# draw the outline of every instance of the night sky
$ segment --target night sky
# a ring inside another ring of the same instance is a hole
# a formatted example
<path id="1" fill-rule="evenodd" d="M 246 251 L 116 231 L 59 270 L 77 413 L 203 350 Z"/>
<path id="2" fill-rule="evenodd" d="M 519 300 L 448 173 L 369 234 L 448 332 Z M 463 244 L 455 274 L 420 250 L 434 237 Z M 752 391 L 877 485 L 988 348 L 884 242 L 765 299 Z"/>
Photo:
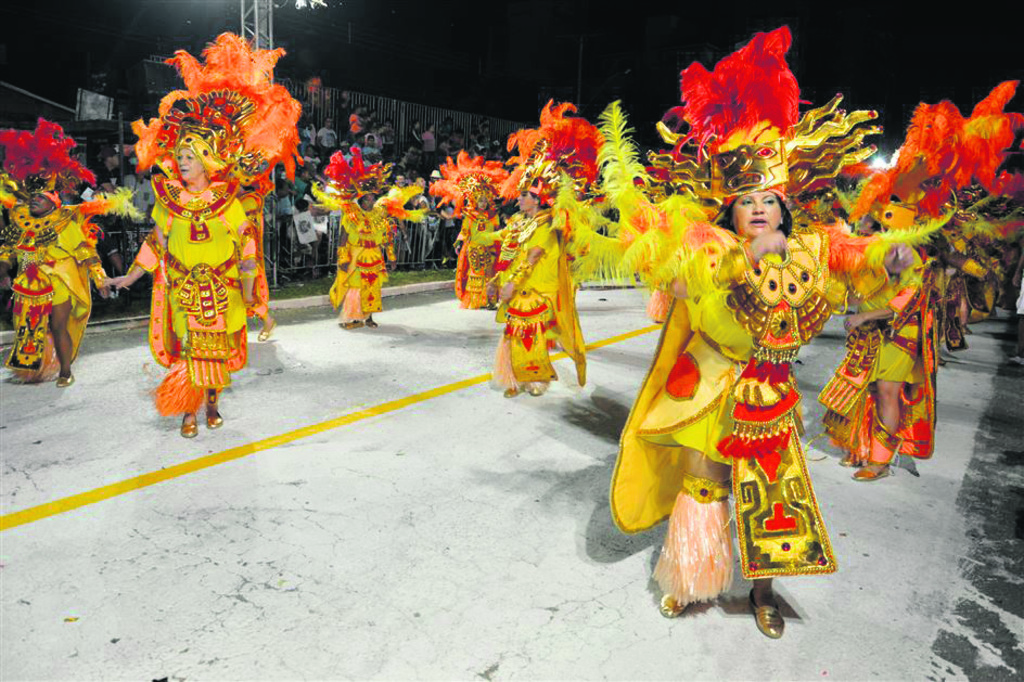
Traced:
<path id="1" fill-rule="evenodd" d="M 709 66 L 750 38 L 753 33 L 789 24 L 795 36 L 789 62 L 801 85 L 803 99 L 822 105 L 837 91 L 846 94 L 844 108 L 874 108 L 881 112 L 887 135 L 877 143 L 889 152 L 897 145 L 916 103 L 951 98 L 965 114 L 999 81 L 1024 77 L 1024 41 L 1019 4 L 979 3 L 952 6 L 929 3 L 917 13 L 890 9 L 897 3 L 856 3 L 618 2 L 614 4 L 584 0 L 405 2 L 394 0 L 328 0 L 328 9 L 296 10 L 293 0 L 278 0 L 275 12 L 275 40 L 290 53 L 279 64 L 278 75 L 302 80 L 318 75 L 326 85 L 531 122 L 547 97 L 575 100 L 582 39 L 582 113 L 593 118 L 613 99 L 622 98 L 634 124 L 649 140 L 653 122 L 678 101 L 678 70 L 697 58 Z M 112 0 L 37 2 L 5 0 L 0 7 L 0 79 L 72 107 L 78 86 L 119 97 L 129 117 L 151 112 L 131 111 L 132 69 L 142 58 L 184 48 L 196 53 L 222 30 L 239 31 L 239 0 Z M 1024 93 L 1009 108 L 1024 111 Z"/>

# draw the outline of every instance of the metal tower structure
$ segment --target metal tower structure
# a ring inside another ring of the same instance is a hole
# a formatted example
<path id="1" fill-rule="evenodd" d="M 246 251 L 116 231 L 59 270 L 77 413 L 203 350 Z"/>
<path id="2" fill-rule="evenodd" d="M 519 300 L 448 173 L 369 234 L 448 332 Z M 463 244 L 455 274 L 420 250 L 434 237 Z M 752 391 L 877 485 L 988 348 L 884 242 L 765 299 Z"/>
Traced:
<path id="1" fill-rule="evenodd" d="M 273 0 L 240 0 L 241 33 L 242 37 L 251 42 L 255 49 L 274 49 L 273 26 Z"/>

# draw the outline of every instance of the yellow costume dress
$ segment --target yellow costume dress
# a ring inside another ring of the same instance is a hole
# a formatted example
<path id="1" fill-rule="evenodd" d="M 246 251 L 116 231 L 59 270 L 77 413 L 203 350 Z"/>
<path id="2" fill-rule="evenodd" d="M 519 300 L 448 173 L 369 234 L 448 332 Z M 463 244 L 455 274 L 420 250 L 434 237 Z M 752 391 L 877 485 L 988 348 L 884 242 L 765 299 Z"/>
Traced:
<path id="1" fill-rule="evenodd" d="M 827 408 L 823 423 L 834 442 L 849 453 L 848 462 L 860 465 L 890 465 L 900 454 L 924 460 L 932 456 L 935 443 L 936 407 L 936 375 L 939 339 L 944 337 L 949 350 L 966 348 L 962 312 L 971 308 L 983 318 L 993 309 L 998 282 L 992 258 L 984 250 L 1021 223 L 1024 208 L 1019 200 L 1020 175 L 1002 171 L 1011 146 L 1024 124 L 1024 117 L 1002 111 L 1013 96 L 1018 83 L 1010 81 L 997 86 L 965 119 L 950 101 L 917 106 L 894 167 L 873 176 L 863 187 L 850 218 L 856 220 L 868 214 L 882 226 L 886 239 L 905 239 L 920 246 L 926 262 L 918 261 L 912 282 L 890 287 L 883 299 L 893 316 L 890 321 L 861 324 L 847 338 L 847 355 L 818 398 Z M 887 428 L 880 417 L 873 383 L 879 380 L 900 383 L 898 423 L 894 431 Z M 889 468 L 859 470 L 855 478 L 872 481 L 890 473 Z M 943 130 L 941 135 L 921 133 L 933 130 Z"/>
<path id="2" fill-rule="evenodd" d="M 340 152 L 335 152 L 324 172 L 326 186 L 313 185 L 313 193 L 318 202 L 328 210 L 341 211 L 341 224 L 345 241 L 338 247 L 337 275 L 330 291 L 330 299 L 342 323 L 357 323 L 382 310 L 382 288 L 388 279 L 385 251 L 389 260 L 395 261 L 394 234 L 394 220 L 420 222 L 426 215 L 426 209 L 412 210 L 404 208 L 407 202 L 422 191 L 418 186 L 391 189 L 387 194 L 376 199 L 370 209 L 361 208 L 359 201 L 363 196 L 381 194 L 387 186 L 390 164 L 365 165 L 360 149 L 352 152 L 351 162 Z"/>
<path id="3" fill-rule="evenodd" d="M 460 301 L 460 307 L 466 309 L 477 309 L 488 306 L 487 285 L 493 276 L 496 256 L 493 246 L 488 240 L 478 240 L 473 238 L 500 231 L 500 219 L 496 211 L 482 212 L 475 209 L 464 208 L 462 226 L 457 241 L 461 241 L 463 245 L 459 253 L 456 275 L 456 294 Z"/>
<path id="4" fill-rule="evenodd" d="M 511 135 L 506 146 L 517 153 L 507 162 L 514 167 L 501 187 L 501 196 L 508 201 L 532 196 L 539 210 L 532 217 L 524 212 L 517 213 L 500 232 L 479 235 L 478 241 L 502 241 L 493 281 L 499 290 L 513 284 L 511 298 L 498 306 L 497 321 L 505 326 L 496 356 L 494 378 L 510 398 L 524 385 L 533 396 L 542 394 L 548 382 L 557 378 L 549 353 L 556 341 L 574 363 L 579 386 L 586 385 L 585 346 L 575 304 L 576 287 L 570 268 L 567 246 L 572 235 L 573 217 L 583 214 L 598 173 L 597 156 L 605 140 L 595 126 L 582 117 L 568 115 L 577 111 L 573 104 L 548 102 L 540 113 L 540 128 L 519 130 Z M 552 205 L 555 199 L 570 209 L 554 211 L 543 207 Z"/>
<path id="5" fill-rule="evenodd" d="M 446 203 L 453 207 L 455 215 L 462 218 L 462 228 L 455 242 L 464 244 L 459 252 L 456 272 L 455 291 L 462 309 L 478 309 L 489 305 L 487 286 L 493 275 L 496 258 L 493 235 L 501 226 L 496 204 L 500 196 L 501 187 L 510 175 L 498 161 L 485 161 L 482 156 L 472 158 L 464 151 L 459 151 L 455 162 L 450 157 L 439 168 L 441 177 L 431 184 L 430 193 L 440 198 L 439 206 Z M 487 208 L 480 210 L 479 203 L 484 203 Z"/>
<path id="6" fill-rule="evenodd" d="M 90 278 L 97 288 L 103 286 L 106 276 L 95 248 L 95 227 L 88 223 L 88 218 L 73 206 L 59 208 L 41 218 L 32 217 L 26 204 L 18 204 L 9 210 L 11 222 L 0 235 L 0 259 L 19 269 L 13 283 L 14 299 L 15 341 L 6 362 L 23 382 L 52 380 L 57 368 L 48 325 L 51 307 L 70 301 L 71 309 L 68 326 L 75 358 L 91 313 L 92 299 L 89 282 Z"/>
<path id="7" fill-rule="evenodd" d="M 557 375 L 551 363 L 550 352 L 558 341 L 574 361 L 579 385 L 586 385 L 586 371 L 584 345 L 575 306 L 575 289 L 570 276 L 565 252 L 560 233 L 553 227 L 551 212 L 543 209 L 532 218 L 521 212 L 511 219 L 505 229 L 493 234 L 501 239 L 501 249 L 496 268 L 495 280 L 499 289 L 509 283 L 514 283 L 514 292 L 509 300 L 499 305 L 496 321 L 504 324 L 504 333 L 498 349 L 495 366 L 495 378 L 503 388 L 517 390 L 524 384 L 557 380 Z M 533 249 L 543 250 L 539 260 L 532 264 L 528 258 Z"/>
<path id="8" fill-rule="evenodd" d="M 205 64 L 183 50 L 167 61 L 178 69 L 187 89 L 174 91 L 162 99 L 158 118 L 133 122 L 140 171 L 158 165 L 152 180 L 156 201 L 152 214 L 155 226 L 134 264 L 155 277 L 148 337 L 154 358 L 169 371 L 155 394 L 157 410 L 164 416 L 195 413 L 206 398 L 209 406 L 216 405 L 216 392 L 231 384 L 231 374 L 247 364 L 245 284 L 253 283 L 253 312 L 266 315 L 267 293 L 264 273 L 261 280 L 262 258 L 261 222 L 255 225 L 246 214 L 261 215 L 262 197 L 273 184 L 271 173 L 279 162 L 292 177 L 298 148 L 297 122 L 302 106 L 273 80 L 273 69 L 284 50 L 253 50 L 245 39 L 225 32 L 204 50 Z M 209 184 L 196 194 L 185 188 L 177 159 L 187 151 L 201 167 Z M 219 416 L 211 418 L 208 410 L 206 423 L 213 429 L 221 423 Z M 193 437 L 195 430 L 183 427 L 182 436 Z M 243 195 L 240 187 L 254 188 Z"/>
<path id="9" fill-rule="evenodd" d="M 879 309 L 878 300 L 894 314 L 891 320 L 865 323 L 853 330 L 846 339 L 847 354 L 818 397 L 827 409 L 823 421 L 826 431 L 834 443 L 851 454 L 851 464 L 861 466 L 871 461 L 888 462 L 898 454 L 926 460 L 933 454 L 936 405 L 935 383 L 938 354 L 937 294 L 934 282 L 938 272 L 934 263 L 919 264 L 915 268 L 914 284 L 892 283 L 873 301 L 866 301 L 861 307 L 864 312 Z M 895 433 L 890 433 L 878 417 L 876 400 L 871 391 L 872 384 L 879 380 L 904 383 L 900 398 L 900 424 Z"/>
<path id="10" fill-rule="evenodd" d="M 40 118 L 34 131 L 0 130 L 0 147 L 4 161 L 0 171 L 0 206 L 8 210 L 10 220 L 0 234 L 0 262 L 18 271 L 12 282 L 15 340 L 6 362 L 20 382 L 38 382 L 51 380 L 58 374 L 60 367 L 50 328 L 52 308 L 70 303 L 67 327 L 71 342 L 69 364 L 76 358 L 92 308 L 90 278 L 99 290 L 107 280 L 95 248 L 100 231 L 90 221 L 93 216 L 108 214 L 137 217 L 129 190 L 121 189 L 110 195 L 100 194 L 90 201 L 75 205 L 63 205 L 59 194 L 75 190 L 80 183 L 95 184 L 95 175 L 68 154 L 75 145 L 58 124 Z M 50 212 L 38 217 L 32 215 L 30 206 L 36 198 L 45 198 Z"/>
<path id="11" fill-rule="evenodd" d="M 880 267 L 869 266 L 870 245 L 879 241 L 853 238 L 843 226 L 819 224 L 790 199 L 829 182 L 843 167 L 863 161 L 875 150 L 863 144 L 864 136 L 878 132 L 874 112 L 839 110 L 840 95 L 822 107 L 799 113 L 799 88 L 784 59 L 792 39 L 787 27 L 756 36 L 710 71 L 697 62 L 681 72 L 683 106 L 672 110 L 688 127 L 679 134 L 658 123 L 659 134 L 671 147 L 641 163 L 618 104 L 612 104 L 601 118 L 607 143 L 601 185 L 619 217 L 614 233 L 625 247 L 620 267 L 651 289 L 686 293 L 671 306 L 652 364 L 626 422 L 610 490 L 611 514 L 618 528 L 630 534 L 642 531 L 670 518 L 654 575 L 663 591 L 662 614 L 677 617 L 688 603 L 713 599 L 730 587 L 733 571 L 730 515 L 735 523 L 743 577 L 750 579 L 833 573 L 837 564 L 811 482 L 801 442 L 800 395 L 792 370 L 798 351 L 819 333 L 850 285 L 865 299 L 880 291 L 887 279 Z M 787 236 L 785 256 L 766 256 L 754 263 L 748 246 L 735 235 L 737 201 L 754 194 L 773 193 L 781 232 Z M 784 622 L 774 605 L 755 605 L 753 594 L 750 602 L 759 630 L 770 638 L 782 636 Z"/>
<path id="12" fill-rule="evenodd" d="M 354 200 L 345 202 L 342 207 L 342 228 L 345 233 L 345 241 L 337 250 L 337 275 L 330 291 L 330 299 L 335 309 L 340 309 L 346 321 L 357 321 L 366 319 L 369 315 L 382 310 L 382 288 L 388 279 L 385 252 L 388 260 L 394 261 L 396 257 L 393 236 L 393 221 L 380 199 L 370 211 L 363 211 Z"/>
<path id="13" fill-rule="evenodd" d="M 134 263 L 154 276 L 149 333 L 150 348 L 156 361 L 171 370 L 157 394 L 157 409 L 166 416 L 196 412 L 202 401 L 204 389 L 222 389 L 231 384 L 230 374 L 242 368 L 247 360 L 246 325 L 246 307 L 242 297 L 242 263 L 249 263 L 249 278 L 256 270 L 256 246 L 244 208 L 236 196 L 236 188 L 226 183 L 215 183 L 199 195 L 192 195 L 177 182 L 155 174 L 152 184 L 157 201 L 152 213 L 156 231 L 148 238 Z"/>

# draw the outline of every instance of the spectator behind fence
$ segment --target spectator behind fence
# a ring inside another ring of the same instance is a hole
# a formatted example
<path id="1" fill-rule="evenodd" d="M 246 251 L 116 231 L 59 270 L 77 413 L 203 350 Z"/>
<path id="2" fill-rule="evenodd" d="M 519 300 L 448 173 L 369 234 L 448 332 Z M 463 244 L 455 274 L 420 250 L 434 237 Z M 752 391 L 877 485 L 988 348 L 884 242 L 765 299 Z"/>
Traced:
<path id="1" fill-rule="evenodd" d="M 421 120 L 416 119 L 412 122 L 409 134 L 412 139 L 411 144 L 416 145 L 421 151 L 423 147 L 423 134 Z"/>
<path id="2" fill-rule="evenodd" d="M 123 231 L 121 219 L 115 216 L 104 216 L 94 219 L 100 227 L 103 233 L 96 245 L 96 249 L 105 266 L 108 273 L 117 276 L 124 275 L 124 263 L 120 243 Z M 95 170 L 97 190 L 101 192 L 112 193 L 116 190 L 120 179 L 121 153 L 113 145 L 103 145 L 98 155 L 99 166 Z"/>
<path id="3" fill-rule="evenodd" d="M 364 125 L 365 107 L 361 106 L 358 106 L 349 117 L 349 128 L 348 137 L 349 141 L 357 139 L 363 133 Z"/>
<path id="4" fill-rule="evenodd" d="M 333 127 L 333 118 L 327 117 L 324 122 L 324 125 L 319 130 L 316 137 L 319 148 L 329 156 L 335 149 L 338 143 L 338 137 L 336 132 Z"/>
<path id="5" fill-rule="evenodd" d="M 300 154 L 305 157 L 311 155 L 311 149 L 315 146 L 317 134 L 316 126 L 304 115 L 299 122 Z"/>
<path id="6" fill-rule="evenodd" d="M 389 161 L 393 160 L 395 151 L 395 131 L 391 120 L 385 120 L 379 131 L 383 145 L 382 153 L 385 159 Z"/>
<path id="7" fill-rule="evenodd" d="M 436 148 L 435 126 L 431 122 L 422 135 L 422 144 L 423 156 L 422 165 L 424 170 L 429 171 L 437 167 L 436 156 Z"/>

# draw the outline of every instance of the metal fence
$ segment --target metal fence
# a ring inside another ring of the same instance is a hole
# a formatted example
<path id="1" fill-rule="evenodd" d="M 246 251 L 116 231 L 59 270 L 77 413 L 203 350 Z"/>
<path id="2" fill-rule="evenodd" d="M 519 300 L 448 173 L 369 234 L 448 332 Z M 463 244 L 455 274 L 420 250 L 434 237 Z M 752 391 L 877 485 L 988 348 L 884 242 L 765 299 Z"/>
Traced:
<path id="1" fill-rule="evenodd" d="M 431 122 L 438 126 L 447 120 L 451 120 L 452 130 L 462 130 L 466 137 L 482 122 L 486 121 L 489 129 L 489 138 L 504 144 L 510 134 L 529 124 L 495 117 L 408 102 L 386 97 L 349 90 L 347 109 L 342 101 L 341 90 L 328 87 L 314 87 L 287 79 L 277 81 L 285 86 L 293 96 L 302 103 L 304 115 L 319 129 L 328 117 L 332 118 L 338 131 L 347 130 L 348 120 L 341 121 L 342 114 L 347 115 L 360 106 L 365 106 L 367 110 L 376 112 L 375 120 L 380 123 L 390 121 L 393 125 L 397 158 L 415 142 L 411 132 L 413 123 L 419 120 L 424 131 Z M 438 159 L 439 164 L 445 160 Z"/>
<path id="2" fill-rule="evenodd" d="M 272 195 L 267 198 L 264 208 L 264 252 L 268 278 L 271 288 L 288 282 L 318 278 L 334 274 L 341 228 L 339 217 L 335 215 L 328 216 L 325 232 L 317 233 L 316 238 L 310 242 L 309 237 L 301 238 L 292 214 L 278 210 L 277 198 Z M 394 242 L 397 268 L 405 270 L 455 268 L 457 255 L 454 246 L 460 227 L 459 221 L 442 219 L 432 212 L 422 223 L 398 221 L 394 235 Z"/>

